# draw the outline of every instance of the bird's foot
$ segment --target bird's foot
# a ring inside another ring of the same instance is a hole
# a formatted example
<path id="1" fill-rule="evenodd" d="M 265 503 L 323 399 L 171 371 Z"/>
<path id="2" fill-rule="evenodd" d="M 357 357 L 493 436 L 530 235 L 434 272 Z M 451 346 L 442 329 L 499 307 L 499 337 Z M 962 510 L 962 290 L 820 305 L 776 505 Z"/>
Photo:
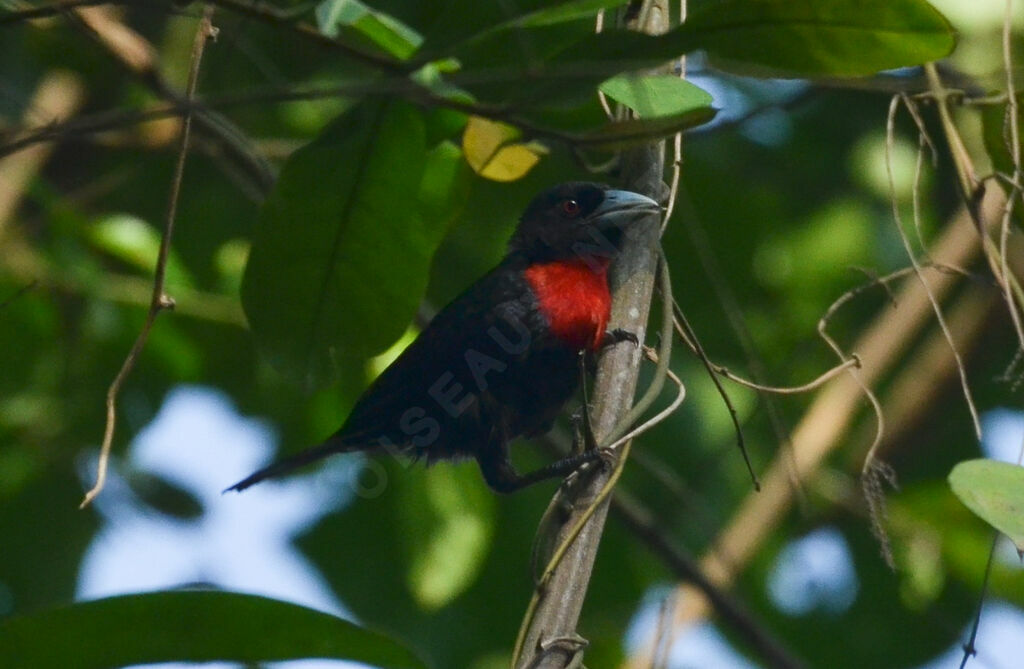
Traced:
<path id="1" fill-rule="evenodd" d="M 620 328 L 616 328 L 605 332 L 602 338 L 602 348 L 613 346 L 624 341 L 628 341 L 634 344 L 634 346 L 639 346 L 639 339 L 635 333 Z"/>

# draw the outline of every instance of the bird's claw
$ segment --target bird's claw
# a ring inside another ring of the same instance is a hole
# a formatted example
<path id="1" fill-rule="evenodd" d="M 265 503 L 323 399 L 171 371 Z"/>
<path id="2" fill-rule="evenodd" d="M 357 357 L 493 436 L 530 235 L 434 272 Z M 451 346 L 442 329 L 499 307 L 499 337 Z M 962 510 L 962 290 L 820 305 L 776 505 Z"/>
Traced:
<path id="1" fill-rule="evenodd" d="M 603 447 L 598 447 L 596 451 L 598 458 L 603 466 L 609 469 L 613 469 L 617 465 L 619 457 L 617 450 L 613 448 Z"/>
<path id="2" fill-rule="evenodd" d="M 605 332 L 602 341 L 602 347 L 608 347 L 626 341 L 633 343 L 633 345 L 639 347 L 639 339 L 635 333 L 620 328 L 616 328 Z"/>

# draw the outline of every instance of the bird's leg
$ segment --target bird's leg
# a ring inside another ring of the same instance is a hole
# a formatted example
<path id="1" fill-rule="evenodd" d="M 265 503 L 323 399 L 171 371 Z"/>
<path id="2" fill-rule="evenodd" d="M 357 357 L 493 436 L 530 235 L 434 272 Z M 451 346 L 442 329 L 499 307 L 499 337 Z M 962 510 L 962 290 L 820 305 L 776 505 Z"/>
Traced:
<path id="1" fill-rule="evenodd" d="M 488 487 L 498 493 L 511 493 L 551 478 L 563 478 L 589 462 L 601 461 L 607 464 L 609 456 L 608 450 L 597 448 L 593 434 L 590 430 L 590 414 L 584 411 L 584 431 L 590 433 L 589 440 L 584 436 L 587 449 L 581 453 L 574 453 L 541 468 L 522 474 L 515 470 L 509 457 L 508 443 L 509 439 L 504 420 L 496 420 L 495 424 L 486 447 L 476 452 L 476 461 Z M 581 366 L 581 371 L 586 372 L 585 366 Z M 586 408 L 586 393 L 583 404 Z"/>
<path id="2" fill-rule="evenodd" d="M 504 423 L 496 420 L 488 445 L 476 453 L 476 459 L 486 482 L 495 491 L 501 493 L 510 493 L 544 480 L 552 478 L 564 478 L 584 464 L 605 458 L 606 454 L 601 450 L 591 450 L 571 455 L 526 474 L 519 474 L 513 466 L 508 456 L 508 438 Z"/>
<path id="3" fill-rule="evenodd" d="M 604 348 L 620 343 L 624 341 L 628 341 L 634 344 L 634 346 L 639 346 L 639 339 L 635 333 L 620 328 L 616 328 L 605 332 L 602 338 L 601 345 Z"/>
<path id="4" fill-rule="evenodd" d="M 591 450 L 564 458 L 526 474 L 519 474 L 514 468 L 506 455 L 490 452 L 478 454 L 477 460 L 485 480 L 492 489 L 501 493 L 510 493 L 541 481 L 553 478 L 564 478 L 585 464 L 604 459 L 606 455 L 603 450 Z"/>
<path id="5" fill-rule="evenodd" d="M 590 353 L 584 349 L 579 355 L 579 370 L 581 381 L 581 385 L 583 402 L 581 410 L 582 413 L 580 429 L 583 448 L 579 450 L 578 443 L 574 441 L 574 453 L 592 451 L 597 448 L 597 441 L 593 432 L 593 428 L 590 415 L 590 409 L 588 387 L 588 364 L 587 357 Z"/>

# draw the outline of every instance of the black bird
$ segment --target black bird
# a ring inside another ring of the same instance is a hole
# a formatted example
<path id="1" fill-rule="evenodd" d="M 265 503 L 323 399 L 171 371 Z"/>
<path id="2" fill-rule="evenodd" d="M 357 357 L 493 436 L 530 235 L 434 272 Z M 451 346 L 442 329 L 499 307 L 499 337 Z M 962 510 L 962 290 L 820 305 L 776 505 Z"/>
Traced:
<path id="1" fill-rule="evenodd" d="M 559 185 L 535 197 L 524 212 L 503 260 L 438 313 L 420 335 L 365 391 L 340 429 L 322 444 L 259 470 L 228 489 L 238 491 L 334 453 L 358 451 L 382 452 L 426 459 L 428 463 L 443 459 L 475 458 L 489 487 L 504 494 L 544 479 L 564 476 L 599 456 L 593 450 L 569 457 L 522 476 L 515 471 L 508 457 L 508 442 L 522 434 L 528 437 L 546 433 L 580 383 L 579 355 L 586 351 L 595 352 L 606 343 L 636 338 L 628 333 L 606 331 L 611 301 L 606 274 L 630 225 L 662 211 L 656 202 L 642 195 L 592 183 L 575 182 Z"/>

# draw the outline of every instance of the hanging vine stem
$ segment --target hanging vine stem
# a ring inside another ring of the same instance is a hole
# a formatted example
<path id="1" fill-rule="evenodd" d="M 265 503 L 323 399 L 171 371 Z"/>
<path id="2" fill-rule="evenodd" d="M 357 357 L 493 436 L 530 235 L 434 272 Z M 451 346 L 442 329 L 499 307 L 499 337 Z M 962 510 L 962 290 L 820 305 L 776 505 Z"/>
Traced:
<path id="1" fill-rule="evenodd" d="M 712 365 L 714 372 L 737 384 L 753 390 L 775 394 L 799 394 L 817 389 L 849 368 L 861 368 L 861 361 L 854 352 L 849 359 L 829 369 L 811 381 L 798 386 L 788 386 L 784 387 L 763 385 L 735 375 L 727 368 L 717 365 Z"/>
<path id="2" fill-rule="evenodd" d="M 612 491 L 620 477 L 630 451 L 633 434 L 627 435 L 633 425 L 656 400 L 664 386 L 665 379 L 671 377 L 679 386 L 680 392 L 670 407 L 633 431 L 640 434 L 660 422 L 679 406 L 685 396 L 685 388 L 677 376 L 670 371 L 673 330 L 672 291 L 669 270 L 663 252 L 659 249 L 658 271 L 663 300 L 663 312 L 656 366 L 653 379 L 641 398 L 605 438 L 607 445 L 599 448 L 618 450 L 613 472 L 596 497 L 558 545 L 535 584 L 535 588 L 518 632 L 512 655 L 511 668 L 515 669 L 521 661 L 526 634 L 534 618 L 542 594 L 555 570 L 583 528 Z M 558 505 L 561 489 L 552 501 L 545 513 L 545 520 Z M 544 528 L 547 524 L 543 518 L 539 526 Z"/>
<path id="3" fill-rule="evenodd" d="M 1003 271 L 1004 264 L 1000 260 L 1002 253 L 997 245 L 988 234 L 987 225 L 978 211 L 984 190 L 976 176 L 974 165 L 949 109 L 949 99 L 952 94 L 944 85 L 934 64 L 930 63 L 923 66 L 931 88 L 929 95 L 936 103 L 942 127 L 956 170 L 962 197 L 971 215 L 981 239 L 983 252 L 994 278 L 1003 290 L 1020 348 L 1024 350 L 1024 324 L 1020 317 L 1020 311 L 1024 306 L 1024 289 L 1013 272 Z M 1008 226 L 1007 210 L 1012 211 L 1012 202 L 1018 180 L 1014 178 L 1003 212 L 1004 227 Z M 1007 75 L 1012 77 L 1012 71 Z"/>
<path id="4" fill-rule="evenodd" d="M 887 533 L 882 522 L 885 513 L 882 480 L 895 486 L 895 473 L 881 461 L 874 457 L 885 433 L 885 421 L 884 414 L 880 401 L 864 380 L 855 366 L 847 368 L 850 375 L 869 401 L 876 419 L 876 431 L 862 469 L 862 482 L 863 492 L 868 505 L 869 516 L 873 533 L 881 545 L 881 553 L 888 566 L 895 570 L 895 561 Z M 819 320 L 817 328 L 819 335 L 835 353 L 843 363 L 856 358 L 847 355 L 834 339 L 825 331 L 828 320 L 839 307 L 867 288 L 862 286 L 844 294 L 833 303 Z M 887 287 L 887 283 L 897 276 L 901 276 L 913 272 L 915 268 L 906 268 L 879 279 L 875 282 Z"/>
<path id="5" fill-rule="evenodd" d="M 1014 172 L 1011 179 L 1001 222 L 999 250 L 1002 276 L 1015 279 L 1008 268 L 1007 245 L 1011 218 L 1015 200 L 1023 194 L 1021 180 L 1022 170 L 1018 108 L 1012 63 L 1011 34 L 1013 0 L 1006 0 L 1002 39 L 1004 67 L 1006 73 L 1008 126 L 1004 131 L 1008 131 L 1009 150 Z M 1001 533 L 996 530 L 990 547 L 980 593 L 968 640 L 963 645 L 963 655 L 958 669 L 965 669 L 969 660 L 977 654 L 976 642 L 981 620 L 982 612 L 988 592 L 995 555 Z M 1012 320 L 1022 344 L 1009 368 L 1016 364 L 1024 348 L 1024 336 L 1019 312 L 1011 291 L 1011 280 L 1003 283 L 1004 295 Z M 1024 460 L 1024 444 L 1022 444 L 1017 461 L 1018 467 Z"/>
<path id="6" fill-rule="evenodd" d="M 643 423 L 608 445 L 606 448 L 613 449 L 640 436 L 662 422 L 678 409 L 687 396 L 685 386 L 679 377 L 669 369 L 665 375 L 676 384 L 678 391 L 676 398 L 665 408 Z M 650 359 L 657 361 L 657 354 L 652 351 Z"/>
<path id="7" fill-rule="evenodd" d="M 728 409 L 737 439 L 737 445 L 743 457 L 755 491 L 760 493 L 761 487 L 760 482 L 754 470 L 745 445 L 745 440 L 739 420 L 738 413 L 728 394 L 717 377 L 713 366 L 679 305 L 673 300 L 672 304 L 673 312 L 673 325 L 683 340 L 700 359 L 720 396 Z"/>
<path id="8" fill-rule="evenodd" d="M 924 276 L 921 265 L 903 228 L 903 223 L 897 198 L 892 157 L 895 133 L 895 118 L 901 101 L 909 108 L 910 103 L 903 95 L 897 95 L 892 98 L 889 108 L 886 127 L 886 167 L 893 217 L 900 238 L 912 266 L 915 275 L 924 289 L 942 332 L 953 354 L 960 378 L 962 390 L 970 413 L 977 438 L 981 439 L 981 429 L 980 420 L 973 399 L 963 363 L 937 299 Z M 915 173 L 913 207 L 915 227 L 919 230 L 920 207 L 917 194 L 924 151 L 919 150 Z M 866 471 L 876 456 L 877 441 L 868 452 L 864 466 Z M 922 148 L 926 140 L 922 139 Z"/>
<path id="9" fill-rule="evenodd" d="M 167 216 L 155 267 L 152 296 L 146 319 L 132 347 L 107 391 L 106 400 L 106 424 L 98 462 L 95 483 L 82 500 L 79 508 L 85 508 L 104 489 L 116 423 L 116 402 L 122 385 L 134 367 L 145 345 L 156 318 L 162 311 L 174 308 L 174 299 L 165 293 L 165 277 L 176 216 L 178 202 L 189 145 L 192 113 L 190 108 L 184 115 L 180 138 L 178 156 L 172 180 Z M 212 25 L 213 5 L 206 5 L 194 39 L 185 97 L 188 101 L 194 96 L 202 57 L 207 41 L 216 37 L 217 29 Z"/>
<path id="10" fill-rule="evenodd" d="M 1011 42 L 1011 32 L 1013 5 L 1012 0 L 1006 0 L 1002 36 L 1002 47 L 1007 90 L 1007 118 L 1004 129 L 1004 139 L 1007 143 L 1013 169 L 1008 195 L 1001 222 L 999 252 L 1001 263 L 1001 272 L 1004 277 L 1011 277 L 1008 261 L 1007 252 L 1010 224 L 1016 199 L 1024 198 L 1024 190 L 1022 161 L 1018 103 L 1014 77 Z M 1008 280 L 1003 287 L 1006 301 L 1009 308 L 1012 320 L 1020 338 L 1021 350 L 1024 351 L 1024 325 L 1022 325 L 1020 311 L 1011 294 L 1011 284 Z"/>

